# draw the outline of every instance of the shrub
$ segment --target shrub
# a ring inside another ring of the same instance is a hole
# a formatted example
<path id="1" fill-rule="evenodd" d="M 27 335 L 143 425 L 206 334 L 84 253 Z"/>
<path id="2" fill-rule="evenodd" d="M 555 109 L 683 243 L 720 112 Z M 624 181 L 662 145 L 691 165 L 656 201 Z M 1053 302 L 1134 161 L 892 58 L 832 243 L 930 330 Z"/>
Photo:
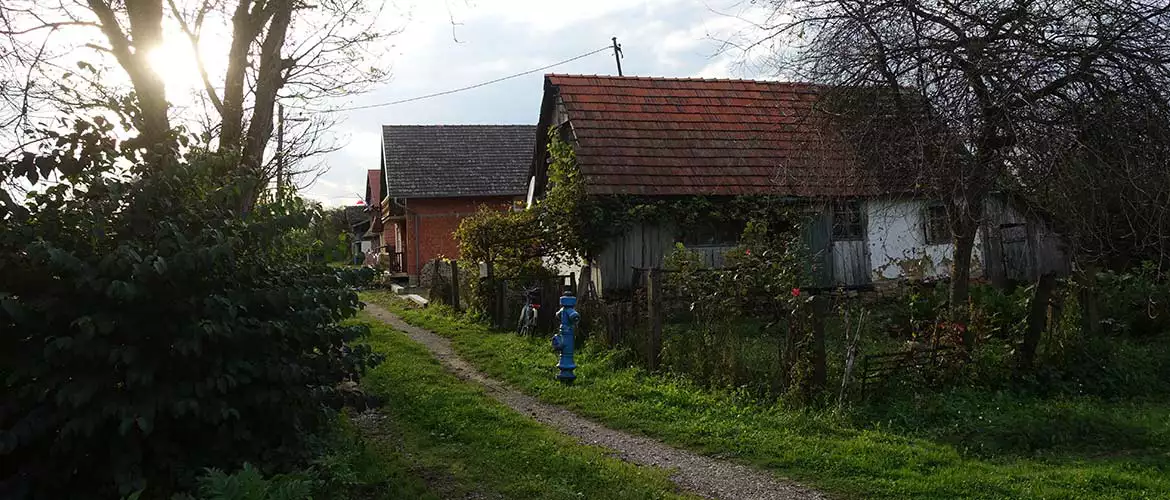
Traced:
<path id="1" fill-rule="evenodd" d="M 361 279 L 359 272 L 334 269 L 307 257 L 316 250 L 296 245 L 298 228 L 310 227 L 317 212 L 292 199 L 239 212 L 247 205 L 247 179 L 233 174 L 233 160 L 199 155 L 190 161 L 127 177 L 112 167 L 119 158 L 104 142 L 83 137 L 81 150 L 46 163 L 45 171 L 62 166 L 61 158 L 86 158 L 88 165 L 65 172 L 67 181 L 30 195 L 23 207 L 0 199 L 0 257 L 0 364 L 6 371 L 0 394 L 0 492 L 4 498 L 112 498 L 145 488 L 155 498 L 190 486 L 201 467 L 234 468 L 246 461 L 262 464 L 291 463 L 303 458 L 305 437 L 321 425 L 324 405 L 337 401 L 336 386 L 377 361 L 366 347 L 347 345 L 364 334 L 363 328 L 337 324 L 361 307 L 353 286 Z M 28 172 L 10 163 L 0 165 L 0 179 Z"/>
<path id="2" fill-rule="evenodd" d="M 1103 322 L 1107 333 L 1136 337 L 1160 335 L 1170 333 L 1170 283 L 1153 262 L 1147 262 L 1140 266 L 1127 272 L 1108 272 L 1099 274 L 1097 281 L 1102 304 Z"/>
<path id="3" fill-rule="evenodd" d="M 806 400 L 814 389 L 812 372 L 814 365 L 824 370 L 825 358 L 816 354 L 810 333 L 812 321 L 808 294 L 800 291 L 800 284 L 807 282 L 806 251 L 799 237 L 798 225 L 791 223 L 796 217 L 782 213 L 768 221 L 752 220 L 747 223 L 739 244 L 726 253 L 726 269 L 705 269 L 700 257 L 680 244 L 664 260 L 664 293 L 683 306 L 673 319 L 675 323 L 689 323 L 690 329 L 679 325 L 665 330 L 662 360 L 665 366 L 709 386 L 745 388 L 758 394 L 777 394 L 785 392 Z"/>
<path id="4" fill-rule="evenodd" d="M 266 479 L 256 468 L 246 463 L 240 471 L 230 474 L 218 469 L 208 469 L 204 475 L 199 478 L 198 500 L 303 500 L 311 498 L 314 483 L 308 479 L 289 476 L 278 476 Z"/>

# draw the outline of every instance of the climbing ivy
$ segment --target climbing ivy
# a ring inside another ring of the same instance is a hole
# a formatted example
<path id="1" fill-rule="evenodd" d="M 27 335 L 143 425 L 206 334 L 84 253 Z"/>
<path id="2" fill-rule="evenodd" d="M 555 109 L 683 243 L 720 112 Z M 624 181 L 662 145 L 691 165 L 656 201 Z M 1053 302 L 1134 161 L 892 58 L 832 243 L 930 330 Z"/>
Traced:
<path id="1" fill-rule="evenodd" d="M 550 129 L 548 147 L 550 162 L 548 168 L 548 180 L 545 196 L 536 205 L 538 216 L 549 243 L 549 248 L 565 259 L 594 256 L 602 250 L 606 241 L 622 232 L 633 222 L 626 197 L 616 196 L 589 197 L 572 145 L 561 139 L 556 129 Z"/>
<path id="2" fill-rule="evenodd" d="M 609 195 L 589 194 L 572 145 L 561 138 L 556 129 L 550 129 L 548 145 L 549 160 L 547 188 L 543 199 L 537 202 L 538 218 L 547 235 L 549 248 L 569 256 L 591 257 L 599 254 L 609 240 L 620 235 L 637 223 L 669 223 L 684 227 L 704 222 L 741 223 L 749 220 L 766 221 L 782 220 L 789 217 L 793 199 L 786 197 L 766 195 L 715 196 L 693 195 L 667 197 L 634 195 Z"/>
<path id="3" fill-rule="evenodd" d="M 667 223 L 682 227 L 708 222 L 741 224 L 750 220 L 762 222 L 791 220 L 792 199 L 778 196 L 711 196 L 699 195 L 659 197 L 589 193 L 572 145 L 560 137 L 557 128 L 548 132 L 548 179 L 544 195 L 529 211 L 515 212 L 488 209 L 464 220 L 456 233 L 462 257 L 471 261 L 492 262 L 498 266 L 498 270 L 535 271 L 543 259 L 571 263 L 597 256 L 608 242 L 638 223 Z"/>

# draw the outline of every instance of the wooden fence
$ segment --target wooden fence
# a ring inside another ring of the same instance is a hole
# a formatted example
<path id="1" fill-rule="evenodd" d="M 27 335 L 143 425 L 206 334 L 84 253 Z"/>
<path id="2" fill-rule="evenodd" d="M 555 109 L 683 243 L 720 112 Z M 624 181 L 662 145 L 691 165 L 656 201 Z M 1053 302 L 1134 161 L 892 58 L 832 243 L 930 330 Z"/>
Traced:
<path id="1" fill-rule="evenodd" d="M 521 312 L 527 301 L 528 291 L 535 290 L 537 309 L 537 327 L 535 333 L 541 335 L 553 333 L 558 326 L 555 314 L 559 307 L 559 298 L 565 290 L 576 294 L 577 284 L 575 274 L 556 276 L 540 280 L 505 279 L 489 276 L 480 279 L 480 286 L 484 293 L 486 313 L 493 327 L 500 329 L 516 329 Z"/>

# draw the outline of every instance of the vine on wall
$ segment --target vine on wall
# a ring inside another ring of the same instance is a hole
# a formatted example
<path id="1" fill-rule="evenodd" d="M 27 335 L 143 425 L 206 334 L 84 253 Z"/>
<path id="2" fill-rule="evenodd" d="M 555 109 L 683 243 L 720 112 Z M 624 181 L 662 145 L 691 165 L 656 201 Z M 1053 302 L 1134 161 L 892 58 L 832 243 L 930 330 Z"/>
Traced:
<path id="1" fill-rule="evenodd" d="M 610 241 L 638 223 L 669 224 L 682 228 L 705 222 L 742 224 L 747 221 L 756 221 L 745 236 L 756 237 L 798 234 L 797 218 L 792 215 L 792 199 L 776 196 L 715 196 L 697 195 L 670 197 L 654 197 L 635 195 L 605 195 L 589 194 L 572 145 L 562 139 L 555 128 L 549 130 L 547 150 L 549 154 L 548 179 L 544 197 L 527 211 L 509 212 L 485 208 L 475 215 L 464 219 L 456 233 L 462 257 L 470 261 L 491 262 L 497 275 L 513 278 L 524 278 L 544 271 L 543 265 L 549 261 L 576 263 L 596 257 Z"/>

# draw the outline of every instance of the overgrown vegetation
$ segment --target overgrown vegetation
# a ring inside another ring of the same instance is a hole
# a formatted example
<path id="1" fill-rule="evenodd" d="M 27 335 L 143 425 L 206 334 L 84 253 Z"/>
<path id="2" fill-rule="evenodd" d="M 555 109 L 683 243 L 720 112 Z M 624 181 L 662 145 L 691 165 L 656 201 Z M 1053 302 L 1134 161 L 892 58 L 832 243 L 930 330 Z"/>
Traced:
<path id="1" fill-rule="evenodd" d="M 1170 495 L 1165 448 L 1170 445 L 1170 407 L 1164 397 L 1126 400 L 1109 397 L 970 387 L 937 388 L 930 391 L 894 388 L 882 399 L 839 408 L 799 408 L 736 388 L 703 388 L 685 377 L 667 373 L 653 373 L 619 362 L 623 358 L 613 350 L 590 344 L 578 353 L 578 382 L 568 389 L 554 379 L 554 358 L 543 341 L 491 331 L 481 324 L 446 315 L 440 310 L 418 310 L 386 294 L 369 294 L 367 299 L 392 308 L 410 322 L 450 337 L 458 351 L 484 371 L 546 401 L 565 406 L 615 427 L 632 430 L 681 446 L 759 466 L 802 481 L 832 493 L 861 498 L 1155 498 Z"/>
<path id="2" fill-rule="evenodd" d="M 492 399 L 477 386 L 460 380 L 443 369 L 428 350 L 375 319 L 363 317 L 361 321 L 372 329 L 370 345 L 387 359 L 366 377 L 364 384 L 370 392 L 390 402 L 384 410 L 389 418 L 371 423 L 370 434 L 398 438 L 422 476 L 430 478 L 432 490 L 442 498 L 575 499 L 584 498 L 613 499 L 659 499 L 690 498 L 677 493 L 666 471 L 638 467 L 610 456 L 602 449 L 581 444 L 540 424 Z"/>
<path id="3" fill-rule="evenodd" d="M 362 436 L 363 429 L 355 422 L 369 420 L 378 413 L 362 413 L 351 418 L 345 414 L 340 414 L 328 431 L 312 439 L 313 459 L 303 468 L 287 473 L 268 474 L 248 462 L 234 472 L 211 468 L 204 470 L 193 491 L 176 495 L 171 500 L 285 500 L 328 499 L 332 500 L 377 499 L 393 500 L 407 498 L 432 500 L 439 498 L 413 470 L 415 466 L 398 446 L 380 439 L 370 439 Z M 140 492 L 128 496 L 126 500 L 133 500 L 142 497 Z"/>
<path id="4" fill-rule="evenodd" d="M 231 470 L 248 461 L 273 471 L 292 470 L 310 458 L 309 439 L 329 425 L 327 408 L 341 405 L 340 383 L 357 378 L 378 359 L 368 348 L 352 343 L 366 334 L 363 326 L 338 324 L 361 307 L 354 288 L 364 277 L 361 272 L 328 267 L 315 257 L 320 250 L 305 245 L 304 228 L 312 226 L 321 213 L 293 198 L 258 203 L 243 214 L 255 180 L 239 170 L 235 158 L 194 151 L 184 160 L 126 167 L 120 163 L 137 158 L 132 149 L 107 138 L 109 124 L 80 122 L 51 149 L 0 165 L 0 179 L 62 177 L 62 182 L 29 192 L 22 204 L 5 194 L 0 210 L 0 275 L 5 276 L 0 291 L 0 363 L 6 372 L 0 394 L 0 481 L 8 498 L 109 498 L 144 490 L 140 498 L 165 498 L 190 486 L 205 466 Z"/>
<path id="5" fill-rule="evenodd" d="M 664 315 L 670 327 L 664 343 L 662 358 L 666 367 L 710 384 L 763 389 L 772 394 L 787 393 L 794 398 L 811 398 L 825 386 L 824 333 L 813 328 L 813 310 L 809 291 L 801 292 L 801 285 L 809 282 L 808 256 L 801 233 L 801 218 L 792 214 L 773 214 L 770 220 L 749 220 L 738 245 L 726 252 L 724 268 L 707 269 L 701 256 L 679 243 L 674 252 L 664 259 L 663 285 L 660 291 L 674 306 L 663 306 L 670 314 Z"/>

